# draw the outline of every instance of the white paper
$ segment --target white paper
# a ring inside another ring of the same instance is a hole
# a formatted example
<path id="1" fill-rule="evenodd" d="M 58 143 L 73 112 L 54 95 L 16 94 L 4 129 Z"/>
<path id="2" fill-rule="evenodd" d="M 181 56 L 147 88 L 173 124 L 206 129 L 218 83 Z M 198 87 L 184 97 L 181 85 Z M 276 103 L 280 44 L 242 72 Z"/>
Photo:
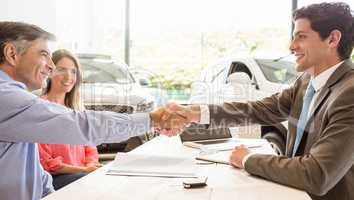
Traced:
<path id="1" fill-rule="evenodd" d="M 112 175 L 118 175 L 141 176 L 164 177 L 197 177 L 196 172 L 195 160 L 191 158 L 187 158 L 164 156 L 158 156 L 146 155 L 134 154 L 118 153 L 115 158 L 110 168 L 105 174 Z"/>
<path id="2" fill-rule="evenodd" d="M 231 154 L 232 151 L 220 151 L 213 149 L 203 149 L 200 154 L 196 158 L 197 160 L 201 160 L 225 164 L 229 164 L 229 158 Z M 276 155 L 274 151 L 266 140 L 262 139 L 263 140 L 257 139 L 244 139 L 244 143 L 243 144 L 247 146 L 253 154 L 254 153 L 265 154 Z"/>
<path id="3" fill-rule="evenodd" d="M 241 145 L 242 144 L 248 147 L 249 148 L 256 148 L 261 147 L 268 142 L 264 139 L 250 139 L 236 138 L 232 141 L 234 142 L 220 143 L 221 144 L 203 145 L 199 148 L 204 151 L 211 150 L 217 151 L 232 150 L 237 146 Z"/>

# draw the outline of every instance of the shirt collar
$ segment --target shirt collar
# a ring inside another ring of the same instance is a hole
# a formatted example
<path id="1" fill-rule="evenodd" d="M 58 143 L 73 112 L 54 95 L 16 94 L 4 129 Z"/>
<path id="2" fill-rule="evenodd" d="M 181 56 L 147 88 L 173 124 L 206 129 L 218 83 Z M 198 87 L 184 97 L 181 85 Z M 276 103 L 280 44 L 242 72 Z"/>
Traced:
<path id="1" fill-rule="evenodd" d="M 2 70 L 0 70 L 0 78 L 6 80 L 13 80 L 9 75 Z"/>
<path id="2" fill-rule="evenodd" d="M 4 82 L 10 82 L 14 83 L 18 86 L 26 90 L 27 90 L 27 86 L 23 83 L 18 81 L 13 80 L 7 73 L 0 69 L 0 82 L 6 81 Z"/>
<path id="3" fill-rule="evenodd" d="M 315 77 L 311 77 L 311 81 L 316 92 L 322 88 L 326 83 L 327 81 L 334 72 L 344 61 L 342 61 L 324 71 Z"/>

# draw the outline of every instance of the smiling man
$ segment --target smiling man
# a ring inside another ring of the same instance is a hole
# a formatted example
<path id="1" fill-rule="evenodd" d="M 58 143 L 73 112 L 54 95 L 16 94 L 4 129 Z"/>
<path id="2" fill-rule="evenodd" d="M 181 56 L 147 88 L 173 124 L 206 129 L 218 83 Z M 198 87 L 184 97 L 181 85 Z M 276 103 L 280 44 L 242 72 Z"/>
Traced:
<path id="1" fill-rule="evenodd" d="M 112 112 L 74 111 L 63 106 L 43 100 L 29 92 L 40 88 L 47 77 L 51 74 L 55 67 L 51 59 L 51 53 L 48 47 L 48 42 L 54 39 L 53 35 L 36 26 L 18 22 L 0 22 L 0 143 L 0 199 L 5 200 L 11 199 L 22 200 L 37 200 L 54 191 L 51 176 L 45 172 L 39 162 L 37 146 L 35 143 L 76 144 L 96 145 L 104 142 L 109 143 L 119 142 L 129 138 L 149 131 L 152 126 L 162 129 L 169 129 L 169 134 L 179 130 L 173 128 L 175 123 L 184 123 L 184 119 L 160 122 L 160 116 L 163 111 L 162 108 L 150 113 L 121 114 Z"/>
<path id="2" fill-rule="evenodd" d="M 261 155 L 252 153 L 244 146 L 236 147 L 230 158 L 230 163 L 237 168 L 243 168 L 249 173 L 283 184 L 307 191 L 313 199 L 330 200 L 336 199 L 347 200 L 354 199 L 354 109 L 354 66 L 350 58 L 354 43 L 354 20 L 349 6 L 344 3 L 319 3 L 298 9 L 294 14 L 295 28 L 290 48 L 291 52 L 296 56 L 296 70 L 303 73 L 290 88 L 259 101 L 244 103 L 236 102 L 205 106 L 194 105 L 187 107 L 176 105 L 169 105 L 171 111 L 184 115 L 191 122 L 210 123 L 210 127 L 227 126 L 236 126 L 253 124 L 272 125 L 288 120 L 289 123 L 285 156 Z"/>

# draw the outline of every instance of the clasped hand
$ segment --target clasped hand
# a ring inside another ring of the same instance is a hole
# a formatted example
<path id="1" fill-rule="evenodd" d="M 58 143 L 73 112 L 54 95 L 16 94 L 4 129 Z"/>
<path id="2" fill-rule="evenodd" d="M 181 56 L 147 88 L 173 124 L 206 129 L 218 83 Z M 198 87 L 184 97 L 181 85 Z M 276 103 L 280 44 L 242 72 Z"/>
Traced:
<path id="1" fill-rule="evenodd" d="M 151 122 L 151 126 L 158 132 L 161 134 L 169 136 L 174 136 L 182 132 L 184 128 L 188 126 L 191 122 L 194 122 L 192 109 L 188 106 L 185 106 L 179 105 L 175 103 L 170 103 L 150 113 Z"/>

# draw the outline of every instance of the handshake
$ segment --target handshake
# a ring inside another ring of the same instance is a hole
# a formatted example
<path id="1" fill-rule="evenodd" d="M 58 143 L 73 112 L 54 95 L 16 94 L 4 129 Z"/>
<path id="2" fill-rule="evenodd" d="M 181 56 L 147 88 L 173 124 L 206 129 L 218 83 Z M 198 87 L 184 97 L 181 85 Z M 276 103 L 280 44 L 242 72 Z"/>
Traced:
<path id="1" fill-rule="evenodd" d="M 161 134 L 168 136 L 174 136 L 182 132 L 184 128 L 188 126 L 191 122 L 198 123 L 200 120 L 200 105 L 194 105 L 184 106 L 174 103 L 169 103 L 162 107 L 161 107 L 154 111 L 150 113 L 151 127 Z"/>

